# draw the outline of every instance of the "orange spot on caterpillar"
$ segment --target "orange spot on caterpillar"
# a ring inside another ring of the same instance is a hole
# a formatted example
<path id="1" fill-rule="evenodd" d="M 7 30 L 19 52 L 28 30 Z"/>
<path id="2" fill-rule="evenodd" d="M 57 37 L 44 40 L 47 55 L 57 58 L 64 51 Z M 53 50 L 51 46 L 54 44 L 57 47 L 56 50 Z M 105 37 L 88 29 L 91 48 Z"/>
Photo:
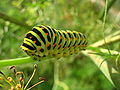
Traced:
<path id="1" fill-rule="evenodd" d="M 72 38 L 69 39 L 72 40 Z"/>
<path id="2" fill-rule="evenodd" d="M 33 41 L 35 43 L 38 41 Z"/>
<path id="3" fill-rule="evenodd" d="M 60 40 L 62 37 L 63 36 L 60 36 Z"/>
<path id="4" fill-rule="evenodd" d="M 60 46 L 62 45 L 58 45 L 58 49 Z"/>
<path id="5" fill-rule="evenodd" d="M 57 44 L 56 43 L 52 45 L 54 46 L 53 47 Z"/>
<path id="6" fill-rule="evenodd" d="M 45 35 L 48 35 L 48 33 L 45 33 Z"/>
<path id="7" fill-rule="evenodd" d="M 82 40 L 82 38 L 79 39 Z"/>
<path id="8" fill-rule="evenodd" d="M 33 36 L 28 37 L 31 39 L 32 37 Z"/>
<path id="9" fill-rule="evenodd" d="M 49 47 L 50 45 L 51 44 L 47 44 L 46 47 Z"/>
<path id="10" fill-rule="evenodd" d="M 83 45 L 81 46 L 86 47 L 88 45 Z"/>
<path id="11" fill-rule="evenodd" d="M 54 35 L 55 36 L 57 36 L 56 32 Z"/>

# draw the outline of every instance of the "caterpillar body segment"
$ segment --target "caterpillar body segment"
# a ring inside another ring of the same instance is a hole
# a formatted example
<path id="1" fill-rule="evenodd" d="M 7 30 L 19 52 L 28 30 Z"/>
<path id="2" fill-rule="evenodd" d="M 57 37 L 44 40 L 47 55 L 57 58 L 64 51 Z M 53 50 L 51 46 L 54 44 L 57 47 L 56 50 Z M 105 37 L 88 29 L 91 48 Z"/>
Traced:
<path id="1" fill-rule="evenodd" d="M 85 50 L 87 45 L 87 41 L 85 35 L 82 34 L 82 33 L 74 31 L 66 30 L 68 31 L 61 30 L 57 30 L 49 26 L 45 26 L 42 25 L 38 26 L 33 27 L 33 29 L 26 34 L 22 45 L 21 46 L 21 47 L 25 53 L 26 52 L 29 56 L 32 56 L 39 59 L 41 57 L 46 57 L 46 56 L 59 58 L 65 56 L 71 55 L 72 54 L 77 53 L 82 50 Z"/>

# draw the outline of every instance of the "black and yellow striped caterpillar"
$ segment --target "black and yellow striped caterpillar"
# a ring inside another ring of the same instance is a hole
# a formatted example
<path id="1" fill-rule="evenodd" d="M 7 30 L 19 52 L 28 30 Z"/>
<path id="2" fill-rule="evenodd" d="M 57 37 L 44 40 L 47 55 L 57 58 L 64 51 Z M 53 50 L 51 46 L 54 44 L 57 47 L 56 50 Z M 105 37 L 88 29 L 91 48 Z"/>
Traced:
<path id="1" fill-rule="evenodd" d="M 81 50 L 85 50 L 85 49 L 87 45 L 86 37 L 82 33 L 74 31 L 66 30 L 68 31 L 58 30 L 54 29 L 49 26 L 45 26 L 41 25 L 42 26 L 37 26 L 33 27 L 33 29 L 27 33 L 24 39 L 24 41 L 22 45 L 21 44 L 21 48 L 29 55 L 37 58 L 48 56 L 52 57 L 51 56 L 58 58 L 62 57 L 63 56 L 67 56 L 72 54 L 77 53 Z"/>

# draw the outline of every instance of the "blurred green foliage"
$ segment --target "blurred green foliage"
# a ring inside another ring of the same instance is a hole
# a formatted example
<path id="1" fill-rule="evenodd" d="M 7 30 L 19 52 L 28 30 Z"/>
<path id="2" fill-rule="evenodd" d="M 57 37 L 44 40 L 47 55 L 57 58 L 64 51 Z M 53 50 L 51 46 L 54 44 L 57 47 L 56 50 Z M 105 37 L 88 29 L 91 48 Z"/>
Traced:
<path id="1" fill-rule="evenodd" d="M 98 8 L 96 4 L 91 2 L 91 0 L 4 0 L 0 2 L 0 12 L 13 18 L 17 21 L 20 22 L 28 24 L 30 26 L 41 25 L 48 25 L 57 29 L 61 29 L 66 30 L 66 29 L 79 31 L 83 33 L 87 36 L 89 44 L 95 43 L 94 42 L 104 38 L 103 33 L 101 29 L 102 25 L 102 21 L 100 20 L 99 19 L 99 14 L 102 8 Z M 73 55 L 69 57 L 63 58 L 62 59 L 62 60 L 51 62 L 46 62 L 38 63 L 37 72 L 35 76 L 29 86 L 33 85 L 34 84 L 39 81 L 39 79 L 38 81 L 39 76 L 45 77 L 47 80 L 47 82 L 41 84 L 32 89 L 33 90 L 51 90 L 53 86 L 54 80 L 54 74 L 57 72 L 54 72 L 55 66 L 54 68 L 54 63 L 57 62 L 59 63 L 58 70 L 59 68 L 58 76 L 59 74 L 59 79 L 68 86 L 70 90 L 110 90 L 115 89 L 89 58 L 80 53 L 79 55 Z M 10 21 L 6 21 L 0 18 L 0 59 L 5 59 L 22 57 L 27 56 L 19 47 L 22 43 L 25 33 L 29 31 L 30 30 L 20 25 L 16 25 L 15 23 L 11 23 Z M 108 35 L 118 30 L 119 26 L 118 28 L 116 21 L 111 17 L 113 16 L 107 15 L 107 19 L 105 27 L 105 35 Z M 18 66 L 18 69 L 24 72 L 26 77 L 26 81 L 27 81 L 32 73 L 33 69 L 33 63 L 29 64 Z M 109 46 L 112 49 L 118 50 L 119 47 L 120 49 L 120 45 L 113 44 Z M 9 76 L 11 75 L 11 71 L 10 73 L 9 70 L 5 69 L 7 67 L 0 69 L 4 72 Z M 56 90 L 63 90 L 63 87 L 58 86 Z"/>

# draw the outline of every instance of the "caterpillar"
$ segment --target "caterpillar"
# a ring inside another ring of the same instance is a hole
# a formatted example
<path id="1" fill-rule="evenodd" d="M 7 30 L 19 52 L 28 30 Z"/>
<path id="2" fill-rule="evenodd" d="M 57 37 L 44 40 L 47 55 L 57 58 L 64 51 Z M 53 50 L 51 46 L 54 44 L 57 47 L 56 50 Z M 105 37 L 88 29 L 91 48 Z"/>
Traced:
<path id="1" fill-rule="evenodd" d="M 28 32 L 25 36 L 23 43 L 21 46 L 22 50 L 28 54 L 30 56 L 32 56 L 39 59 L 41 57 L 51 56 L 54 57 L 58 58 L 74 54 L 74 53 L 78 53 L 81 50 L 85 50 L 87 45 L 87 41 L 85 35 L 79 32 L 75 31 L 65 30 L 67 31 L 61 30 L 57 30 L 49 26 L 39 25 L 41 26 L 36 26 L 32 28 L 32 30 Z"/>

